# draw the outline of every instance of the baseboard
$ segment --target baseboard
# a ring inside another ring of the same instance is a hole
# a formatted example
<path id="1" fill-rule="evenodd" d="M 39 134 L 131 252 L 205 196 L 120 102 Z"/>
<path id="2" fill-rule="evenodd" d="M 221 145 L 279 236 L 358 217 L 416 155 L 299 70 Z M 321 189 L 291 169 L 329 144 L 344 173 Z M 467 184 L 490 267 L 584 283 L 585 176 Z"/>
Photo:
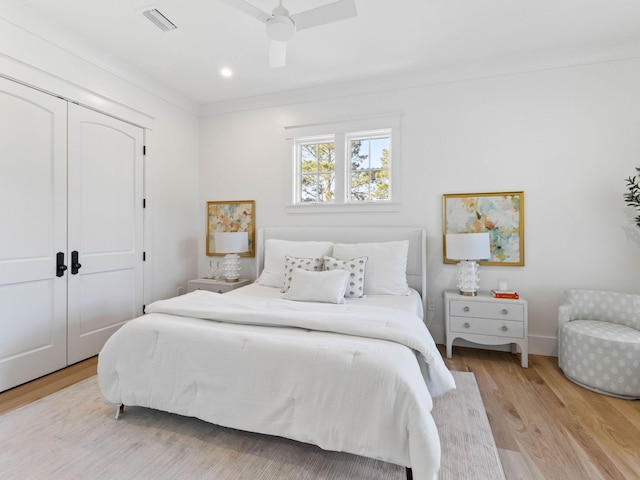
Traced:
<path id="1" fill-rule="evenodd" d="M 557 346 L 557 337 L 533 336 L 529 334 L 529 353 L 539 355 L 558 357 Z"/>

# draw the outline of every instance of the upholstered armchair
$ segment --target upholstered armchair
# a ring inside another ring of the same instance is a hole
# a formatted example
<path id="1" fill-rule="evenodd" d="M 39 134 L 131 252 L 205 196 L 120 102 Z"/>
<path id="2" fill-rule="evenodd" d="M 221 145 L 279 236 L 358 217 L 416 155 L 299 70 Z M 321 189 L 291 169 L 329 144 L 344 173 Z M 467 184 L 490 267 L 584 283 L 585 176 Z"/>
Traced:
<path id="1" fill-rule="evenodd" d="M 570 289 L 565 292 L 565 302 L 559 307 L 558 350 L 559 366 L 567 377 L 574 382 L 586 388 L 603 394 L 630 399 L 640 398 L 640 295 L 607 291 L 580 289 Z"/>

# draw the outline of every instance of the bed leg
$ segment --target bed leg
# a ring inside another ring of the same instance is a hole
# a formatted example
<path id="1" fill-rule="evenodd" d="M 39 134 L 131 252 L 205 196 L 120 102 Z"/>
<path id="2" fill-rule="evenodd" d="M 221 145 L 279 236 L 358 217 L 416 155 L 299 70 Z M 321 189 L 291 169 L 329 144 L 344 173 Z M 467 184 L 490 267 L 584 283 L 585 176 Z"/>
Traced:
<path id="1" fill-rule="evenodd" d="M 406 467 L 406 480 L 413 480 L 412 469 L 410 467 Z"/>
<path id="2" fill-rule="evenodd" d="M 124 404 L 120 404 L 116 406 L 116 408 L 115 419 L 117 420 L 122 412 L 124 411 Z"/>

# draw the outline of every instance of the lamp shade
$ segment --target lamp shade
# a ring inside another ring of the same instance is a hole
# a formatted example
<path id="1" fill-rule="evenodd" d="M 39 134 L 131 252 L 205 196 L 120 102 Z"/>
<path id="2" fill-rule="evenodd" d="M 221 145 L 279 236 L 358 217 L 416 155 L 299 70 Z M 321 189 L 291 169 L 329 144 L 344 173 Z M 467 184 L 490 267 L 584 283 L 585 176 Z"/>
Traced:
<path id="1" fill-rule="evenodd" d="M 446 234 L 446 258 L 452 260 L 484 260 L 489 259 L 491 255 L 490 248 L 490 240 L 489 233 L 466 233 L 462 234 Z"/>
<path id="2" fill-rule="evenodd" d="M 214 234 L 215 248 L 215 252 L 218 253 L 231 254 L 244 253 L 248 252 L 248 232 L 218 232 Z"/>

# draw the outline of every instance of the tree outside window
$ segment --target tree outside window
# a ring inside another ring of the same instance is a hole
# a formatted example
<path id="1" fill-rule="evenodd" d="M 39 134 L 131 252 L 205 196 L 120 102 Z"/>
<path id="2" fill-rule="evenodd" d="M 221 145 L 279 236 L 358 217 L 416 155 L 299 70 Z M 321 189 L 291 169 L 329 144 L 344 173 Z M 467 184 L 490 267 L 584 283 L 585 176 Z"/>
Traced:
<path id="1" fill-rule="evenodd" d="M 335 197 L 335 142 L 315 142 L 313 143 L 301 143 L 299 147 L 300 165 L 300 201 L 303 203 L 333 202 Z"/>
<path id="2" fill-rule="evenodd" d="M 349 200 L 358 202 L 384 201 L 390 199 L 389 181 L 390 177 L 390 160 L 389 156 L 390 136 L 386 136 L 353 139 L 349 140 L 350 160 L 350 174 L 351 184 Z"/>

